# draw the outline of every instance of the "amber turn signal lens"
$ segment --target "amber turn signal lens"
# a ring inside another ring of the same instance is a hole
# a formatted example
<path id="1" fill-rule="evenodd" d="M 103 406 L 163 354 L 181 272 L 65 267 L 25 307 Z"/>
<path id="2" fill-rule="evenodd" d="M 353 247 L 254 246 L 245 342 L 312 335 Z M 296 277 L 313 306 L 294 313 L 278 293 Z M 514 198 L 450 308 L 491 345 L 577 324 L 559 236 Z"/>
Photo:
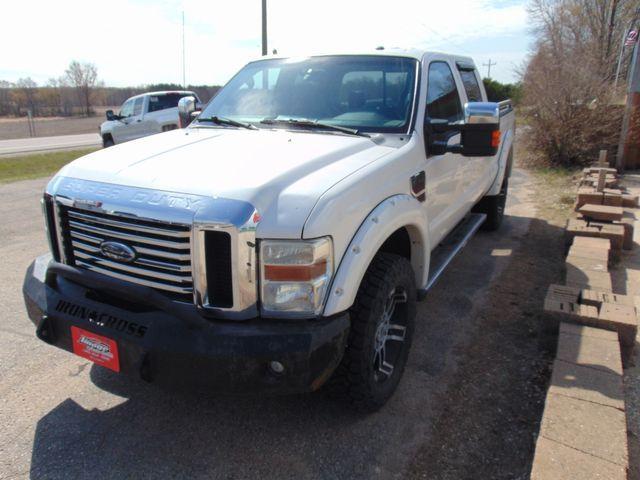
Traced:
<path id="1" fill-rule="evenodd" d="M 491 139 L 491 147 L 496 148 L 498 148 L 500 144 L 501 134 L 502 133 L 498 130 L 492 132 Z"/>
<path id="2" fill-rule="evenodd" d="M 264 279 L 271 281 L 280 281 L 303 282 L 312 280 L 326 273 L 327 267 L 327 263 L 325 259 L 317 263 L 308 265 L 264 265 Z"/>

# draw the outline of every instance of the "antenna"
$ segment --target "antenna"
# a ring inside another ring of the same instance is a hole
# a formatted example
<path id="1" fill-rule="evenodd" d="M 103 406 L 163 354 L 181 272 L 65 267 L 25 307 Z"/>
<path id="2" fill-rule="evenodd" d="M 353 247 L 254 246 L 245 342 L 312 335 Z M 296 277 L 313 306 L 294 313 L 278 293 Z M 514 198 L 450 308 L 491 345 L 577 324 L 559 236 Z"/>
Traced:
<path id="1" fill-rule="evenodd" d="M 491 79 L 490 71 L 491 73 L 491 66 L 493 66 L 497 64 L 497 62 L 493 62 L 493 64 L 490 58 L 488 63 L 483 63 L 483 66 L 487 66 L 488 68 L 487 78 Z"/>
<path id="2" fill-rule="evenodd" d="M 183 89 L 186 89 L 186 70 L 185 49 L 185 19 L 184 10 L 182 10 L 182 79 Z"/>

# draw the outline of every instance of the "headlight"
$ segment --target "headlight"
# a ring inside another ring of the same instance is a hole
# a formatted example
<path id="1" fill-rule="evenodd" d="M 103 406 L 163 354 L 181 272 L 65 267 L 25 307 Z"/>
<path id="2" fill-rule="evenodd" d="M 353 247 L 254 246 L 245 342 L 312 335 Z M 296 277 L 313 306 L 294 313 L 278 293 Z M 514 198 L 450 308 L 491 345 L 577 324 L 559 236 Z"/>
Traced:
<path id="1" fill-rule="evenodd" d="M 326 294 L 333 272 L 333 250 L 330 236 L 307 241 L 271 240 L 263 240 L 260 244 L 260 265 L 262 314 L 268 316 L 276 316 L 283 313 L 292 316 L 310 316 L 317 315 L 321 312 Z"/>

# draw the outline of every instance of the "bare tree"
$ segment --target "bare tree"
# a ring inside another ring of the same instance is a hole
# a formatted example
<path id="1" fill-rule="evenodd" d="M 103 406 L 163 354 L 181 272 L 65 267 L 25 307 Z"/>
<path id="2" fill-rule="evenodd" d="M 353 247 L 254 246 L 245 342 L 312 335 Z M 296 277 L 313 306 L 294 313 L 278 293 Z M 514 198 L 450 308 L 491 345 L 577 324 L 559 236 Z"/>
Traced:
<path id="1" fill-rule="evenodd" d="M 93 89 L 97 82 L 97 68 L 94 64 L 86 62 L 81 63 L 74 60 L 70 64 L 65 73 L 66 78 L 71 86 L 75 88 L 86 115 L 88 116 L 92 113 L 91 104 Z"/>
<path id="2" fill-rule="evenodd" d="M 0 115 L 8 115 L 12 110 L 12 98 L 11 91 L 13 84 L 9 82 L 4 80 L 0 80 Z"/>
<path id="3" fill-rule="evenodd" d="M 523 75 L 524 104 L 529 115 L 532 128 L 528 136 L 532 146 L 553 163 L 569 165 L 592 162 L 601 148 L 615 150 L 621 122 L 622 109 L 619 104 L 619 94 L 614 91 L 612 83 L 618 49 L 613 40 L 619 39 L 628 25 L 637 0 L 532 0 L 529 5 L 529 13 L 533 24 L 536 41 L 532 55 Z"/>
<path id="4" fill-rule="evenodd" d="M 32 115 L 37 115 L 38 111 L 37 93 L 38 95 L 37 83 L 29 77 L 24 78 L 20 78 L 16 83 L 17 90 L 16 94 L 18 107 L 24 107 L 32 111 Z"/>

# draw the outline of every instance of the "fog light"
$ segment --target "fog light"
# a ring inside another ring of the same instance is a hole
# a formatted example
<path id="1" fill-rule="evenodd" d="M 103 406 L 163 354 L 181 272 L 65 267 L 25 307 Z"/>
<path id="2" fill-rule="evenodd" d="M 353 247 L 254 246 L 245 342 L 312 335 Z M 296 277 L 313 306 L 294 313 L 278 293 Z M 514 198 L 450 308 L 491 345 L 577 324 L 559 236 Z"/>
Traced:
<path id="1" fill-rule="evenodd" d="M 269 363 L 269 367 L 272 372 L 279 375 L 283 373 L 285 368 L 283 364 L 277 361 L 272 361 Z"/>

